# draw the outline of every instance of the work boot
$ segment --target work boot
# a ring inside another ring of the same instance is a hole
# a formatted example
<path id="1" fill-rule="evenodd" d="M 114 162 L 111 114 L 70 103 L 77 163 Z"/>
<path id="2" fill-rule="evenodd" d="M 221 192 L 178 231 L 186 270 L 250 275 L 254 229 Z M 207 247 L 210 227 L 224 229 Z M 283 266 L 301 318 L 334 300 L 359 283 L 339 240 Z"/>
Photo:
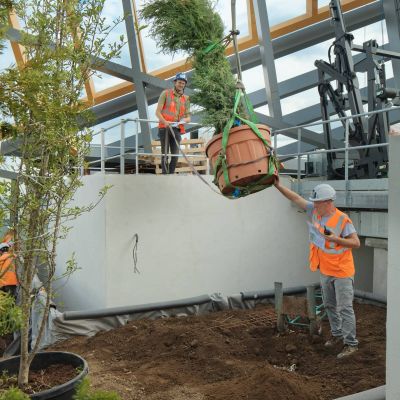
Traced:
<path id="1" fill-rule="evenodd" d="M 358 350 L 358 346 L 345 345 L 342 350 L 337 356 L 338 359 L 340 359 L 351 355 Z"/>
<path id="2" fill-rule="evenodd" d="M 325 342 L 324 345 L 327 348 L 331 348 L 341 343 L 343 343 L 343 338 L 340 336 L 333 336 Z"/>

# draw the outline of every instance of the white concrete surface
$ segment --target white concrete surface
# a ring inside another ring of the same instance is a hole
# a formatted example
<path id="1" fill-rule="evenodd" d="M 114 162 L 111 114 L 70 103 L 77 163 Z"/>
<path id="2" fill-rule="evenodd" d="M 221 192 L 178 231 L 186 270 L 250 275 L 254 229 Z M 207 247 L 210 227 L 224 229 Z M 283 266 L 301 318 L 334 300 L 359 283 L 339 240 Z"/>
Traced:
<path id="1" fill-rule="evenodd" d="M 81 268 L 59 292 L 64 309 L 91 309 L 171 300 L 218 292 L 224 295 L 236 294 L 242 291 L 272 289 L 275 281 L 282 281 L 286 287 L 318 281 L 318 276 L 308 271 L 307 231 L 304 213 L 297 211 L 274 187 L 236 201 L 229 200 L 213 192 L 195 176 L 113 175 L 98 175 L 84 177 L 84 185 L 76 195 L 76 204 L 85 204 L 94 199 L 99 189 L 106 184 L 114 185 L 98 209 L 76 221 L 69 237 L 60 244 L 58 252 L 58 269 L 60 273 L 68 256 L 74 251 Z M 139 235 L 137 267 L 141 274 L 134 274 L 132 253 L 134 233 Z"/>
<path id="2" fill-rule="evenodd" d="M 229 200 L 214 193 L 195 176 L 115 175 L 96 175 L 84 177 L 84 185 L 76 195 L 76 204 L 81 205 L 94 201 L 100 188 L 105 185 L 114 185 L 97 209 L 77 220 L 68 238 L 61 243 L 58 250 L 58 272 L 62 272 L 66 260 L 74 250 L 80 267 L 60 290 L 61 309 L 78 310 L 140 304 L 178 299 L 217 292 L 226 296 L 245 291 L 273 289 L 274 281 L 282 281 L 285 287 L 296 286 L 318 281 L 319 277 L 308 270 L 308 236 L 305 220 L 305 214 L 293 207 L 274 187 L 238 200 Z M 356 287 L 363 290 L 372 290 L 372 248 L 365 248 L 354 252 L 356 263 Z M 135 273 L 132 254 L 134 233 L 139 235 L 138 252 L 138 264 L 139 274 Z"/>
<path id="3" fill-rule="evenodd" d="M 385 297 L 387 294 L 387 274 L 388 252 L 386 249 L 378 248 L 374 248 L 374 263 L 373 286 L 373 293 L 381 297 Z"/>
<path id="4" fill-rule="evenodd" d="M 400 327 L 399 309 L 400 299 L 400 215 L 399 209 L 400 201 L 400 136 L 391 136 L 389 140 L 390 146 L 389 196 L 388 261 L 388 280 L 387 287 L 388 293 L 387 322 L 387 345 L 386 368 L 386 400 L 396 400 L 400 399 L 400 381 L 399 377 L 400 365 L 400 339 L 399 341 Z"/>
<path id="5" fill-rule="evenodd" d="M 58 275 L 65 271 L 66 262 L 74 253 L 77 261 L 79 270 L 75 271 L 68 279 L 59 280 L 55 282 L 56 294 L 55 300 L 60 309 L 68 308 L 73 309 L 80 309 L 84 304 L 87 309 L 95 309 L 107 307 L 106 294 L 106 271 L 105 267 L 106 251 L 106 227 L 105 223 L 106 203 L 104 200 L 92 211 L 83 215 L 71 223 L 72 228 L 67 239 L 61 241 L 58 251 L 57 264 L 57 271 Z M 97 202 L 99 190 L 104 186 L 104 177 L 100 175 L 90 176 L 90 184 L 79 189 L 75 196 L 75 203 L 82 206 Z"/>
<path id="6" fill-rule="evenodd" d="M 373 294 L 385 298 L 387 295 L 387 280 L 388 258 L 388 239 L 372 238 L 366 238 L 365 241 L 366 246 L 373 248 Z"/>

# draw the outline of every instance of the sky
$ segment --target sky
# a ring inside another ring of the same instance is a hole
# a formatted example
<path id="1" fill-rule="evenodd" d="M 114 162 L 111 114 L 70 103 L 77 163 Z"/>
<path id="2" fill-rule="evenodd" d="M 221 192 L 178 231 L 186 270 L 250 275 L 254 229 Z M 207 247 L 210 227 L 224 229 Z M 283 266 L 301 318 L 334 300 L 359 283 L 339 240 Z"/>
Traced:
<path id="1" fill-rule="evenodd" d="M 278 83 L 300 74 L 314 69 L 314 60 L 319 59 L 327 60 L 327 52 L 332 40 L 328 41 L 275 60 Z M 266 0 L 270 26 L 272 26 L 299 15 L 305 13 L 306 0 Z M 148 36 L 148 28 L 141 31 L 144 48 L 147 71 L 151 71 L 183 58 L 185 58 L 185 54 L 176 55 L 175 58 L 160 53 L 156 43 Z M 312 89 L 306 92 L 281 100 L 283 115 L 290 113 L 319 102 L 319 97 L 316 89 Z M 386 26 L 384 22 L 379 22 L 353 32 L 355 38 L 354 42 L 361 45 L 365 40 L 372 38 L 377 39 L 378 43 L 387 42 Z M 262 67 L 259 66 L 243 72 L 243 80 L 248 94 L 264 86 Z M 123 16 L 122 0 L 106 0 L 103 14 L 109 23 L 118 18 Z M 236 0 L 237 24 L 242 36 L 248 34 L 246 0 Z M 230 31 L 231 25 L 230 0 L 218 0 L 216 7 L 225 25 L 226 31 Z M 101 90 L 122 82 L 120 79 L 99 73 L 93 80 L 97 91 Z M 14 62 L 9 46 L 0 60 L 0 71 Z M 120 58 L 114 61 L 130 67 L 130 61 L 128 47 L 124 46 Z M 125 26 L 122 22 L 108 39 L 109 43 L 117 40 L 122 33 L 126 36 Z M 113 129 L 107 132 L 106 144 L 119 139 L 119 129 Z M 121 119 L 118 117 L 115 121 L 109 121 L 95 127 L 96 132 L 102 127 L 110 126 Z M 155 106 L 150 106 L 149 111 L 149 117 L 155 119 Z M 278 145 L 283 145 L 292 141 L 287 138 L 281 137 Z M 256 110 L 268 115 L 268 107 L 264 106 Z M 330 0 L 318 0 L 319 7 L 327 5 Z M 365 85 L 365 76 L 359 75 L 361 87 Z M 145 0 L 136 0 L 137 7 L 140 9 Z M 128 118 L 135 118 L 138 114 L 135 112 L 123 117 Z M 133 126 L 128 125 L 128 134 L 133 131 Z M 387 73 L 388 77 L 393 76 L 389 67 Z M 98 142 L 100 138 L 96 137 L 93 142 Z"/>

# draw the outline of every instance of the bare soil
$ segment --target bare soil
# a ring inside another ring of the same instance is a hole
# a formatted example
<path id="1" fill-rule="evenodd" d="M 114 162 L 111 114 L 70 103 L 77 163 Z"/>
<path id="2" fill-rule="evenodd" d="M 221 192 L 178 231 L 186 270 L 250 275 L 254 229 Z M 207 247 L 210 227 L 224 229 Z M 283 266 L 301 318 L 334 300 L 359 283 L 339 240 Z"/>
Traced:
<path id="1" fill-rule="evenodd" d="M 360 344 L 359 351 L 341 361 L 335 357 L 342 347 L 327 349 L 322 345 L 329 336 L 329 328 L 325 320 L 322 336 L 310 337 L 305 330 L 293 329 L 282 335 L 277 334 L 274 325 L 275 319 L 272 306 L 262 306 L 253 310 L 225 311 L 206 315 L 163 319 L 134 321 L 123 327 L 111 331 L 99 333 L 93 337 L 76 337 L 53 346 L 50 350 L 63 350 L 78 353 L 88 361 L 91 386 L 97 389 L 116 391 L 123 399 L 148 400 L 232 400 L 240 399 L 261 400 L 330 400 L 385 384 L 385 309 L 365 304 L 355 304 Z"/>
<path id="2" fill-rule="evenodd" d="M 35 371 L 30 370 L 28 384 L 23 389 L 24 392 L 30 395 L 50 389 L 58 385 L 63 384 L 77 376 L 78 372 L 74 367 L 62 364 L 54 364 L 52 366 Z M 0 383 L 0 393 L 4 390 L 17 386 L 17 376 L 2 376 Z"/>

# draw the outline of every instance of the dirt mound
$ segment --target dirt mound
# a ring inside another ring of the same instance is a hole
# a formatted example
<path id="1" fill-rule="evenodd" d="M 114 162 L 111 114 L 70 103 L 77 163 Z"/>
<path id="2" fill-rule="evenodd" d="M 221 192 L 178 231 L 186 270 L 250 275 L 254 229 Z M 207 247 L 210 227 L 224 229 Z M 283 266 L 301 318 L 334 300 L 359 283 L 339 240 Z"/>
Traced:
<path id="1" fill-rule="evenodd" d="M 88 360 L 90 371 L 91 385 L 97 388 L 117 391 L 124 399 L 153 400 L 179 399 L 208 400 L 241 399 L 264 400 L 326 400 L 369 389 L 384 384 L 385 372 L 385 309 L 363 304 L 356 304 L 360 350 L 349 358 L 338 361 L 336 355 L 342 348 L 325 349 L 323 343 L 330 333 L 325 321 L 323 337 L 315 336 L 310 338 L 307 332 L 297 329 L 289 330 L 285 335 L 278 335 L 274 327 L 273 308 L 269 306 L 248 310 L 221 312 L 200 316 L 136 321 L 118 329 L 100 333 L 93 337 L 76 337 L 51 348 L 77 352 Z"/>

